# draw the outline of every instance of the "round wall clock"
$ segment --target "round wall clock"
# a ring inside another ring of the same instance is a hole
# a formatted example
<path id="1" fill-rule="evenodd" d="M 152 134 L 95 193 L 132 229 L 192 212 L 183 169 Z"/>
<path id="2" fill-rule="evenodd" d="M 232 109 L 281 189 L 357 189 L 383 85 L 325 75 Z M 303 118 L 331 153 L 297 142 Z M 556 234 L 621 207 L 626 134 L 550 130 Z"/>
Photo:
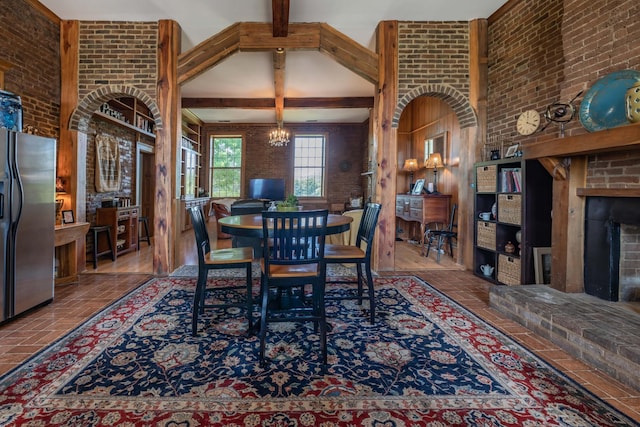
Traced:
<path id="1" fill-rule="evenodd" d="M 530 135 L 534 133 L 538 128 L 540 124 L 540 114 L 535 110 L 527 110 L 522 113 L 517 119 L 516 127 L 519 134 L 524 135 Z"/>

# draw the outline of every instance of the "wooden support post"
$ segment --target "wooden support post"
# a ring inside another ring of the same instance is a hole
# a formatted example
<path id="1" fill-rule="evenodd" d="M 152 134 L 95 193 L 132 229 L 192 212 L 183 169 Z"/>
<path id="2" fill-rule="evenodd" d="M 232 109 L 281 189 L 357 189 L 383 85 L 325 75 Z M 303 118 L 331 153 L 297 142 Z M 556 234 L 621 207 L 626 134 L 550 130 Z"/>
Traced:
<path id="1" fill-rule="evenodd" d="M 577 188 L 584 187 L 586 182 L 587 160 L 586 156 L 571 157 L 571 163 L 567 180 L 559 176 L 553 180 L 552 245 L 551 287 L 564 292 L 583 292 L 584 288 L 584 235 L 585 199 L 577 195 Z"/>
<path id="2" fill-rule="evenodd" d="M 374 141 L 373 146 L 376 151 L 376 179 L 374 195 L 375 201 L 382 204 L 375 240 L 376 248 L 373 255 L 373 266 L 375 270 L 382 271 L 394 270 L 395 244 L 395 207 L 397 164 L 397 128 L 392 127 L 392 120 L 397 102 L 398 92 L 398 21 L 383 21 L 377 27 L 377 42 L 379 79 L 375 96 L 373 118 Z"/>
<path id="3" fill-rule="evenodd" d="M 75 20 L 60 21 L 61 88 L 58 151 L 56 174 L 65 181 L 65 189 L 70 201 L 69 205 L 74 212 L 76 221 L 80 223 L 86 221 L 86 169 L 85 165 L 86 153 L 86 134 L 79 135 L 78 131 L 69 129 L 69 121 L 79 101 L 78 85 L 79 81 L 79 21 Z M 86 241 L 78 239 L 77 250 L 73 253 L 76 257 L 77 271 L 84 271 L 86 262 Z"/>
<path id="4" fill-rule="evenodd" d="M 155 169 L 156 186 L 154 216 L 154 247 L 153 270 L 156 275 L 166 275 L 176 268 L 175 262 L 180 230 L 175 224 L 178 203 L 175 198 L 176 178 L 176 164 L 177 154 L 180 149 L 180 91 L 177 79 L 177 60 L 180 49 L 180 29 L 178 24 L 171 20 L 160 20 L 158 28 L 158 69 L 157 100 L 162 120 L 162 127 L 156 130 Z"/>

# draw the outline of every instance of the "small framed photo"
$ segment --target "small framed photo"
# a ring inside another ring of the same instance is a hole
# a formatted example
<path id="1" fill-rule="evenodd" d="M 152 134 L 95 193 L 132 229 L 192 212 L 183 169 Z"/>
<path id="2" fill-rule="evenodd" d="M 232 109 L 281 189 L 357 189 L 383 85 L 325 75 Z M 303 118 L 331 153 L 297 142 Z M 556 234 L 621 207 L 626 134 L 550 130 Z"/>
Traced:
<path id="1" fill-rule="evenodd" d="M 534 247 L 533 250 L 534 260 L 535 280 L 536 284 L 551 284 L 551 247 Z"/>
<path id="2" fill-rule="evenodd" d="M 71 224 L 75 222 L 74 214 L 72 210 L 66 210 L 62 211 L 62 220 L 63 224 Z"/>
<path id="3" fill-rule="evenodd" d="M 415 184 L 414 186 L 411 194 L 414 195 L 420 195 L 424 187 L 424 179 L 418 179 Z"/>
<path id="4" fill-rule="evenodd" d="M 518 151 L 519 144 L 517 144 L 509 146 L 506 152 L 504 157 L 506 158 L 515 157 Z"/>

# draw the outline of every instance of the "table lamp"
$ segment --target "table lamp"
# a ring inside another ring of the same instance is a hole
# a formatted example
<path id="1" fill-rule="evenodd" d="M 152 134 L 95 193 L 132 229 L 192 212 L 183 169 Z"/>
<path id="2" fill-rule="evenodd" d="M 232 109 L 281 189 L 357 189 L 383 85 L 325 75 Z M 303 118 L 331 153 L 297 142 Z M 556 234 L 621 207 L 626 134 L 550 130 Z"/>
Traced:
<path id="1" fill-rule="evenodd" d="M 433 168 L 434 174 L 434 186 L 432 194 L 440 194 L 437 189 L 438 177 L 437 179 L 438 168 L 444 167 L 443 165 L 440 153 L 432 153 L 429 157 L 425 162 L 425 168 Z"/>
<path id="2" fill-rule="evenodd" d="M 409 194 L 413 189 L 413 185 L 414 187 L 413 180 L 414 172 L 418 170 L 419 169 L 417 159 L 406 159 L 403 166 L 403 170 L 410 173 L 410 183 Z"/>

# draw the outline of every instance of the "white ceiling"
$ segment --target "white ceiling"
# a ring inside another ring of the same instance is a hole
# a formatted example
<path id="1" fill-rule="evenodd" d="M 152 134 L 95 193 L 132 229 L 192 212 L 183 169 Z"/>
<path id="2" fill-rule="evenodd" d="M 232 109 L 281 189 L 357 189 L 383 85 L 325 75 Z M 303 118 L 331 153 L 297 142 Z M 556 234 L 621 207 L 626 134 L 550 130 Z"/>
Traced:
<path id="1" fill-rule="evenodd" d="M 182 29 L 182 50 L 185 51 L 236 22 L 271 22 L 271 0 L 39 0 L 62 19 L 120 21 L 156 21 L 162 19 L 174 19 Z M 455 20 L 466 21 L 476 18 L 487 18 L 507 0 L 290 0 L 289 22 L 319 22 L 326 23 L 368 48 L 375 51 L 374 32 L 379 22 L 386 20 L 413 21 L 444 21 Z M 240 98 L 274 98 L 273 62 L 270 52 L 243 52 L 234 55 L 181 87 L 183 97 Z M 289 51 L 286 57 L 285 98 L 326 97 L 349 97 L 374 96 L 373 85 L 319 52 Z M 321 122 L 363 122 L 368 116 L 367 109 L 284 109 L 284 123 L 303 122 L 311 120 Z M 271 110 L 227 109 L 191 109 L 205 122 L 228 121 L 232 122 L 275 123 L 275 112 Z"/>

